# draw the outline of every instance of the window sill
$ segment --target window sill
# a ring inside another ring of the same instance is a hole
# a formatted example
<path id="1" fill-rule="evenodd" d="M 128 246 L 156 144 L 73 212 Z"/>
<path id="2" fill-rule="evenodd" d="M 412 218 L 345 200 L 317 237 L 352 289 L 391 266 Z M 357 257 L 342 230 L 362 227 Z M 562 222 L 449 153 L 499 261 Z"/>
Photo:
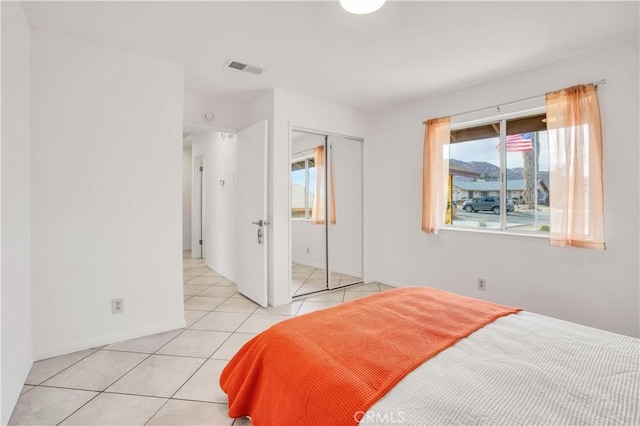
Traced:
<path id="1" fill-rule="evenodd" d="M 305 222 L 312 222 L 312 219 L 298 218 L 291 218 L 292 221 Z"/>
<path id="2" fill-rule="evenodd" d="M 543 234 L 512 231 L 508 231 L 485 229 L 459 228 L 451 226 L 444 226 L 438 231 L 444 233 L 459 233 L 482 234 L 497 237 L 503 237 L 530 240 L 535 240 L 547 242 L 549 241 L 549 234 Z"/>

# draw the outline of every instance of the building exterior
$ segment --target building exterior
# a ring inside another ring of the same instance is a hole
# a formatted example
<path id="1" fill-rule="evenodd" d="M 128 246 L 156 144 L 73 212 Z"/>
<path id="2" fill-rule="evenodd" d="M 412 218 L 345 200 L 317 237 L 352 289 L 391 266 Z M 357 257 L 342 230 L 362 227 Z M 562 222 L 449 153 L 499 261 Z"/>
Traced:
<path id="1" fill-rule="evenodd" d="M 454 203 L 462 202 L 475 197 L 486 196 L 498 196 L 500 191 L 500 182 L 497 180 L 491 180 L 487 181 L 483 180 L 470 181 L 462 180 L 454 178 L 452 186 L 452 199 Z M 525 187 L 525 180 L 507 180 L 507 197 L 512 199 L 517 202 L 521 202 Z M 538 204 L 546 204 L 548 199 L 548 185 L 541 179 L 538 183 Z"/>
<path id="2" fill-rule="evenodd" d="M 315 193 L 309 189 L 305 198 L 305 186 L 301 184 L 291 184 L 291 218 L 307 219 L 311 217 L 313 200 Z"/>

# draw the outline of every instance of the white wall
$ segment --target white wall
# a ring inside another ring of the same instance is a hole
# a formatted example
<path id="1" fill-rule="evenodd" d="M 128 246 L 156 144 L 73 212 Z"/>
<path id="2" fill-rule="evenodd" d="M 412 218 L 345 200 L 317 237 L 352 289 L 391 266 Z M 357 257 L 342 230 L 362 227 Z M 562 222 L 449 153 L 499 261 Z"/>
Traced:
<path id="1" fill-rule="evenodd" d="M 189 125 L 194 125 L 214 130 L 234 132 L 241 129 L 245 123 L 245 106 L 246 102 L 230 101 L 223 101 L 189 93 L 184 93 L 184 122 Z M 203 113 L 208 111 L 214 113 L 214 119 L 211 121 L 204 120 Z"/>
<path id="2" fill-rule="evenodd" d="M 182 173 L 183 177 L 182 180 L 183 184 L 182 191 L 182 228 L 183 250 L 191 250 L 192 216 L 192 175 L 193 171 L 192 160 L 192 147 L 184 147 L 183 150 Z"/>
<path id="3" fill-rule="evenodd" d="M 32 147 L 33 321 L 35 358 L 42 358 L 183 326 L 181 231 L 183 84 L 183 71 L 181 66 L 40 31 L 32 31 Z M 111 315 L 111 298 L 124 297 L 124 314 Z"/>
<path id="4" fill-rule="evenodd" d="M 368 129 L 369 138 L 365 143 L 365 165 L 366 265 L 370 279 L 390 284 L 430 286 L 489 300 L 522 307 L 527 310 L 633 336 L 639 336 L 639 251 L 638 198 L 627 195 L 638 193 L 639 48 L 637 39 L 603 49 L 437 98 L 390 107 L 371 117 Z M 550 247 L 545 239 L 498 236 L 460 231 L 443 231 L 438 235 L 428 235 L 420 231 L 423 120 L 511 101 L 602 78 L 609 80 L 599 91 L 604 143 L 605 215 L 607 251 Z M 475 290 L 478 276 L 487 279 L 487 291 Z"/>
<path id="5" fill-rule="evenodd" d="M 271 237 L 269 241 L 269 304 L 274 305 L 288 303 L 291 299 L 289 284 L 291 255 L 290 248 L 290 212 L 289 208 L 290 180 L 290 125 L 357 137 L 365 137 L 365 114 L 349 108 L 319 100 L 280 90 L 274 90 L 274 118 L 271 124 L 274 136 L 270 140 L 269 165 L 269 210 L 271 214 Z"/>
<path id="6" fill-rule="evenodd" d="M 237 151 L 237 136 L 222 138 L 221 133 L 213 131 L 204 131 L 191 136 L 193 143 L 192 149 L 193 161 L 199 156 L 204 155 L 204 169 L 203 173 L 204 185 L 204 210 L 203 225 L 205 260 L 205 264 L 209 267 L 232 281 L 236 279 L 236 184 L 235 180 Z M 194 237 L 194 244 L 197 249 L 197 241 Z"/>
<path id="7" fill-rule="evenodd" d="M 19 2 L 2 2 L 2 35 L 2 81 L 1 88 L 2 96 L 1 167 L 1 285 L 1 384 L 0 393 L 2 397 L 0 412 L 0 419 L 3 425 L 7 423 L 33 362 L 31 324 L 31 245 L 30 122 L 30 28 Z"/>
<path id="8" fill-rule="evenodd" d="M 293 219 L 291 225 L 291 261 L 297 263 L 322 269 L 326 269 L 326 233 L 324 225 L 314 224 L 309 220 L 297 219 Z"/>

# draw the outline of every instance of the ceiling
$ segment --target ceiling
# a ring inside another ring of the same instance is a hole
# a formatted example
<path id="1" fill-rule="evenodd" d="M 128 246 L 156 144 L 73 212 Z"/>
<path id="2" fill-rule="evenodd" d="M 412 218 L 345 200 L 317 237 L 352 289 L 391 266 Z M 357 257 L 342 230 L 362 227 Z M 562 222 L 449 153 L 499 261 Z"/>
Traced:
<path id="1" fill-rule="evenodd" d="M 222 100 L 246 101 L 262 89 L 277 88 L 364 110 L 374 110 L 390 104 L 455 90 L 601 47 L 623 39 L 639 36 L 638 2 L 389 2 L 372 15 L 352 15 L 343 11 L 337 1 L 299 2 L 262 1 L 156 2 L 47 2 L 22 2 L 32 28 L 62 34 L 182 64 L 185 68 L 185 91 Z M 257 76 L 223 67 L 229 58 L 266 69 L 262 75 Z"/>

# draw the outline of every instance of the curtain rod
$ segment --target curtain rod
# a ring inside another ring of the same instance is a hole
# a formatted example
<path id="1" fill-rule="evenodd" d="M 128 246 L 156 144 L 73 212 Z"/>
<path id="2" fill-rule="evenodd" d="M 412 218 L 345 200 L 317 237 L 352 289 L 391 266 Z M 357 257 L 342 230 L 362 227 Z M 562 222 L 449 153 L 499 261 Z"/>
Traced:
<path id="1" fill-rule="evenodd" d="M 495 108 L 500 109 L 498 108 L 519 103 L 535 99 L 540 98 L 545 96 L 545 94 L 540 95 L 532 96 L 512 101 L 493 106 L 484 107 L 459 113 L 448 116 L 450 118 L 482 111 Z M 598 85 L 603 85 L 607 83 L 607 79 L 603 79 L 598 81 L 590 83 L 594 85 L 597 90 Z M 428 120 L 424 120 L 422 124 L 426 124 Z"/>
<path id="2" fill-rule="evenodd" d="M 311 151 L 313 152 L 315 149 L 316 148 L 312 148 L 308 149 L 297 152 L 291 154 L 292 156 L 305 153 Z"/>

